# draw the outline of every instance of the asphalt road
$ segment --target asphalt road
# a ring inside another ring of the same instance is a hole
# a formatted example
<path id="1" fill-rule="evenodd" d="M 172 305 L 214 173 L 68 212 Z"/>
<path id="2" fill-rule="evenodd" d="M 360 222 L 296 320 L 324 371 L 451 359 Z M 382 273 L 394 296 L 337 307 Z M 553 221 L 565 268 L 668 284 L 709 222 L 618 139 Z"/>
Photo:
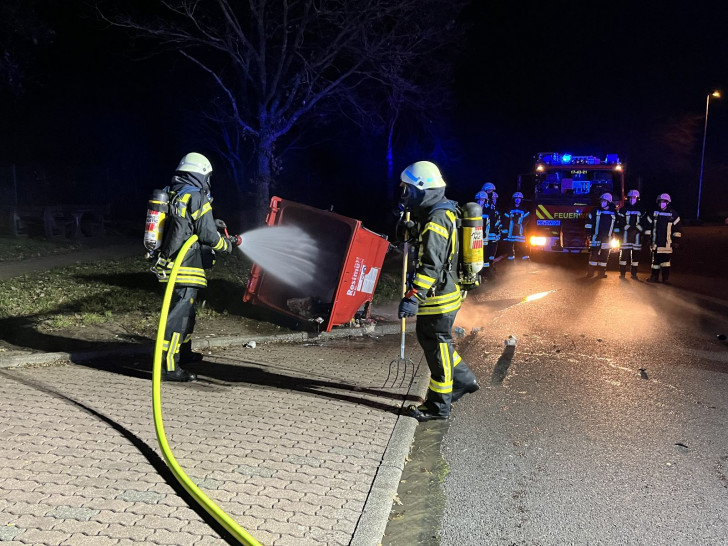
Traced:
<path id="1" fill-rule="evenodd" d="M 728 539 L 728 343 L 716 336 L 728 333 L 728 301 L 694 294 L 677 287 L 624 280 L 612 271 L 607 279 L 586 279 L 574 260 L 563 267 L 552 264 L 516 264 L 501 270 L 501 280 L 468 298 L 455 323 L 468 331 L 482 329 L 459 340 L 460 352 L 479 377 L 483 389 L 457 402 L 441 448 L 450 470 L 443 483 L 446 500 L 439 543 L 443 545 L 685 545 L 726 545 Z M 518 339 L 515 353 L 503 345 L 509 334 Z"/>

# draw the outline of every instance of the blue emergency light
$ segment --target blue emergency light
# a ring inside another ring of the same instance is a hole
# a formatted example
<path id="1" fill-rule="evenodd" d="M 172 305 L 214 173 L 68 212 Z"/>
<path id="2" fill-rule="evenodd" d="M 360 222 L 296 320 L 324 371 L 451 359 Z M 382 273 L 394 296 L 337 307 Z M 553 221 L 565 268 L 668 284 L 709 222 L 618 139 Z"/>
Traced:
<path id="1" fill-rule="evenodd" d="M 605 161 L 603 162 L 597 157 L 588 155 L 581 156 L 577 155 L 555 153 L 552 152 L 548 153 L 541 153 L 537 154 L 536 158 L 538 162 L 548 165 L 598 165 L 603 163 L 605 164 L 619 164 L 619 158 L 617 154 L 607 154 Z"/>

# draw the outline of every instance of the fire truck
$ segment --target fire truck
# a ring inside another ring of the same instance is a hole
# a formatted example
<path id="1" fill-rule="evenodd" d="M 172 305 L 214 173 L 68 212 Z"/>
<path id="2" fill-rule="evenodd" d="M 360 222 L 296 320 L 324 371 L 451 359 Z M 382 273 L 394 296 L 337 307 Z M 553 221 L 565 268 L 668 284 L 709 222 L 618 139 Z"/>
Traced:
<path id="1" fill-rule="evenodd" d="M 580 156 L 563 153 L 539 153 L 535 156 L 536 162 L 533 173 L 519 176 L 518 187 L 525 197 L 532 200 L 533 207 L 527 235 L 532 254 L 539 252 L 580 253 L 588 251 L 585 223 L 589 212 L 599 205 L 599 197 L 604 193 L 612 193 L 614 205 L 620 207 L 624 202 L 624 168 L 616 154 L 608 154 L 603 161 L 594 156 Z"/>

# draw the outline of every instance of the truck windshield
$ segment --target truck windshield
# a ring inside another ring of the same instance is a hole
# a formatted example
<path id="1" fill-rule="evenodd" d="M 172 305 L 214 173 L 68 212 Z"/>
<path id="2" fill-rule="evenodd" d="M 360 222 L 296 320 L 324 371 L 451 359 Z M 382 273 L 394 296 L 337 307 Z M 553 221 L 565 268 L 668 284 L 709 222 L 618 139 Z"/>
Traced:
<path id="1" fill-rule="evenodd" d="M 606 192 L 613 192 L 615 187 L 619 187 L 614 178 L 614 172 L 610 170 L 594 170 L 586 168 L 571 168 L 552 170 L 540 174 L 536 177 L 534 191 L 537 198 L 543 201 L 563 202 L 586 201 L 596 204 L 600 195 Z"/>

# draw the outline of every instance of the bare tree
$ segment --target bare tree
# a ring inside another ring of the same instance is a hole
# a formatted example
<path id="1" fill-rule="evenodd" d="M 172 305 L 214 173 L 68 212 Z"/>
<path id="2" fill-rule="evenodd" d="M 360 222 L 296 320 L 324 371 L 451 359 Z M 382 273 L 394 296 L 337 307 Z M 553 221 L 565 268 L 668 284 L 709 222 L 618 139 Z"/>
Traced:
<path id="1" fill-rule="evenodd" d="M 252 181 L 256 189 L 258 211 L 267 210 L 272 180 L 282 160 L 278 151 L 281 139 L 310 115 L 323 109 L 335 108 L 356 118 L 386 125 L 390 142 L 398 116 L 406 106 L 419 108 L 413 89 L 438 88 L 436 77 L 424 85 L 414 77 L 427 59 L 452 32 L 452 22 L 463 4 L 463 0 L 250 0 L 246 3 L 227 0 L 157 0 L 154 5 L 161 10 L 149 18 L 149 2 L 145 2 L 146 13 L 108 14 L 102 9 L 103 15 L 111 24 L 131 30 L 138 36 L 152 39 L 163 50 L 177 51 L 203 72 L 219 87 L 225 108 L 210 113 L 219 123 L 232 147 L 226 152 L 241 156 L 235 146 L 245 138 L 252 147 Z M 387 106 L 383 111 L 381 103 L 370 109 L 367 97 L 387 97 Z"/>
<path id="2" fill-rule="evenodd" d="M 26 0 L 4 0 L 0 4 L 0 85 L 6 88 L 15 96 L 20 96 L 24 91 L 28 74 L 28 66 L 32 62 L 34 53 L 38 46 L 52 42 L 54 38 L 54 33 L 41 18 L 38 14 L 33 3 Z"/>

